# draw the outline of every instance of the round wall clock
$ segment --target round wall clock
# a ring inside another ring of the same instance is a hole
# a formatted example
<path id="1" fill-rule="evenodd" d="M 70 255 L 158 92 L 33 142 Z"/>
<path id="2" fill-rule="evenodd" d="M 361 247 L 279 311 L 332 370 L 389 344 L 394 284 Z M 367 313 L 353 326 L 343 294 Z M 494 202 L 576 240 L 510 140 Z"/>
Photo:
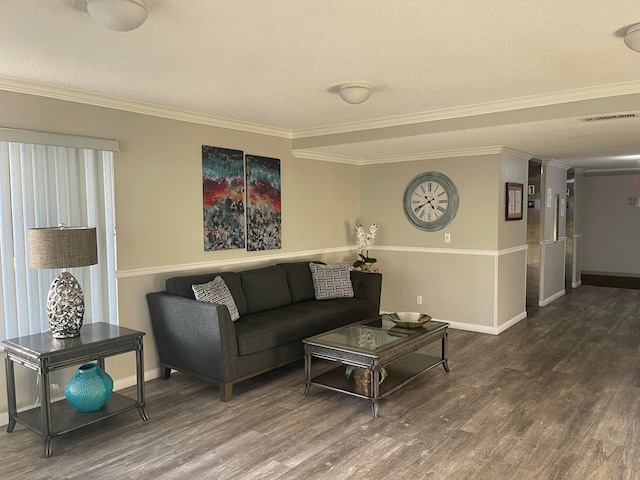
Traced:
<path id="1" fill-rule="evenodd" d="M 459 203 L 459 196 L 457 188 L 450 178 L 440 172 L 424 172 L 415 177 L 407 186 L 404 196 L 403 207 L 408 220 L 417 228 L 426 231 L 438 231 L 448 225 L 454 218 L 457 212 Z"/>

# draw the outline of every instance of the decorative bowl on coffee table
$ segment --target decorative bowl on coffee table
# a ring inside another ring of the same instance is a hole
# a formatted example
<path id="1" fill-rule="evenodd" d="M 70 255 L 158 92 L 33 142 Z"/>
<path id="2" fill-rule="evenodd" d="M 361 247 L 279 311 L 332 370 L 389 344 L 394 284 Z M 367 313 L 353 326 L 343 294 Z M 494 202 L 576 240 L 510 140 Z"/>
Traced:
<path id="1" fill-rule="evenodd" d="M 398 327 L 405 328 L 419 328 L 423 324 L 431 319 L 431 316 L 417 312 L 398 312 L 390 316 L 390 318 Z"/>

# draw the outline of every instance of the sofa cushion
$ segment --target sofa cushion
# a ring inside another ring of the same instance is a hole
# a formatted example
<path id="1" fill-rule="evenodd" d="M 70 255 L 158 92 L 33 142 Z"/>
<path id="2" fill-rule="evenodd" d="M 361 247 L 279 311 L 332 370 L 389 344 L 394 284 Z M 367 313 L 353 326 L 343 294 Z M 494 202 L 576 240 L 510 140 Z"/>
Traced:
<path id="1" fill-rule="evenodd" d="M 318 302 L 314 300 L 290 305 L 282 308 L 244 316 L 234 323 L 238 345 L 239 355 L 248 355 L 267 350 L 292 342 L 301 341 L 305 338 L 354 322 L 367 317 L 371 309 L 371 301 L 357 298 L 343 298 Z M 302 354 L 302 343 L 300 343 L 300 351 Z"/>
<path id="2" fill-rule="evenodd" d="M 242 287 L 247 304 L 247 312 L 250 314 L 275 309 L 292 303 L 287 280 L 286 270 L 281 266 L 278 265 L 269 267 L 244 271 L 239 273 L 241 280 Z"/>
<path id="3" fill-rule="evenodd" d="M 292 303 L 298 303 L 315 299 L 315 295 L 312 276 L 309 266 L 309 262 L 291 262 L 278 264 L 285 269 L 287 276 L 287 280 L 290 292 Z M 323 264 L 322 262 L 312 262 L 314 263 Z"/>
<path id="4" fill-rule="evenodd" d="M 240 318 L 238 310 L 232 295 L 224 280 L 220 276 L 216 276 L 213 281 L 198 285 L 192 285 L 192 287 L 196 300 L 210 303 L 214 303 L 224 305 L 228 308 L 232 322 Z"/>
<path id="5" fill-rule="evenodd" d="M 232 295 L 240 316 L 247 314 L 247 303 L 241 285 L 241 279 L 238 273 L 232 272 L 222 272 L 218 273 L 212 273 L 182 276 L 169 278 L 166 282 L 166 289 L 167 293 L 193 299 L 196 299 L 191 285 L 204 284 L 214 280 L 216 276 L 220 276 L 224 281 Z"/>
<path id="6" fill-rule="evenodd" d="M 354 292 L 349 270 L 349 264 L 345 262 L 332 265 L 320 265 L 309 262 L 309 267 L 311 271 L 316 300 L 323 300 L 339 298 L 350 298 L 354 296 Z"/>

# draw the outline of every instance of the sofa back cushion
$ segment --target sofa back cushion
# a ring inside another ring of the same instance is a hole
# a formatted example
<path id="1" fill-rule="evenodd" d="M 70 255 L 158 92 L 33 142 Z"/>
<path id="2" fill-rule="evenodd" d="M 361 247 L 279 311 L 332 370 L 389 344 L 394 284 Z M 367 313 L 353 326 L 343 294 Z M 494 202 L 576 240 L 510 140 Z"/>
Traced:
<path id="1" fill-rule="evenodd" d="M 287 275 L 283 266 L 279 265 L 239 272 L 243 292 L 247 307 L 247 314 L 256 313 L 281 307 L 291 304 L 291 297 L 287 280 Z"/>
<path id="2" fill-rule="evenodd" d="M 168 279 L 165 284 L 167 293 L 193 299 L 196 299 L 191 285 L 198 285 L 207 283 L 214 280 L 219 275 L 224 281 L 232 295 L 240 316 L 247 314 L 247 304 L 242 287 L 240 275 L 235 272 L 221 272 L 219 273 L 212 273 L 174 277 Z"/>
<path id="3" fill-rule="evenodd" d="M 313 281 L 308 261 L 303 262 L 292 262 L 279 264 L 285 269 L 291 298 L 291 303 L 297 303 L 314 300 L 315 296 Z M 320 264 L 324 264 L 321 262 L 314 262 Z"/>

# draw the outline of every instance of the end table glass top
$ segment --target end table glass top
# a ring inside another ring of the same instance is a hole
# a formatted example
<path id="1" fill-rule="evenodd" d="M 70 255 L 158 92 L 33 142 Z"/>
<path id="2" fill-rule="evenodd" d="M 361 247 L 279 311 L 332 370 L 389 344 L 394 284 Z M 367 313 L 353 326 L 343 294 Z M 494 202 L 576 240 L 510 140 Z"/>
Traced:
<path id="1" fill-rule="evenodd" d="M 384 314 L 359 323 L 340 328 L 311 337 L 305 340 L 306 343 L 353 349 L 368 353 L 372 353 L 384 347 L 406 340 L 410 337 L 423 335 L 447 327 L 447 323 L 430 320 L 415 328 L 403 328 L 396 325 L 391 319 L 394 314 Z"/>

